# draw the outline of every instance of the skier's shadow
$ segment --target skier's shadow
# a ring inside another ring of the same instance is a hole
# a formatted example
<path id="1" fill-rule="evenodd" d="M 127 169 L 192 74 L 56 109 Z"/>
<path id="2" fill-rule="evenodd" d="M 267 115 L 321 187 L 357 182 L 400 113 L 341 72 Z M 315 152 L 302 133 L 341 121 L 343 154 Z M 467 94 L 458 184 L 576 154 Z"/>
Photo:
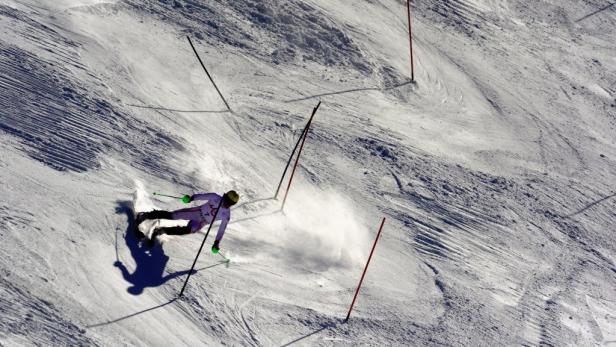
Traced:
<path id="1" fill-rule="evenodd" d="M 136 264 L 134 272 L 130 273 L 124 264 L 118 259 L 113 265 L 119 268 L 124 279 L 133 285 L 126 289 L 131 295 L 140 295 L 146 287 L 157 287 L 176 277 L 188 274 L 189 270 L 175 272 L 163 276 L 165 268 L 169 258 L 164 252 L 162 246 L 157 244 L 150 248 L 146 242 L 140 242 L 134 234 L 134 210 L 131 201 L 118 201 L 118 206 L 115 213 L 122 214 L 126 214 L 128 222 L 128 226 L 124 236 L 125 241 Z"/>

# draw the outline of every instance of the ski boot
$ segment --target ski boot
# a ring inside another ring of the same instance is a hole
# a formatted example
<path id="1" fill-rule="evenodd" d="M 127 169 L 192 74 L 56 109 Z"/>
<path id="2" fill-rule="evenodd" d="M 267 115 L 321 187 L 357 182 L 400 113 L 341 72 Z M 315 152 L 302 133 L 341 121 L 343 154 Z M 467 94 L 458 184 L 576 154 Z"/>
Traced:
<path id="1" fill-rule="evenodd" d="M 140 240 L 146 237 L 144 233 L 140 231 L 139 226 L 146 218 L 146 214 L 145 212 L 141 212 L 139 213 L 138 213 L 135 219 L 134 226 L 134 232 L 136 236 L 139 240 Z"/>
<path id="2" fill-rule="evenodd" d="M 157 237 L 163 234 L 164 234 L 163 228 L 155 228 L 153 231 L 151 236 L 148 242 L 149 247 L 153 247 L 156 243 Z"/>

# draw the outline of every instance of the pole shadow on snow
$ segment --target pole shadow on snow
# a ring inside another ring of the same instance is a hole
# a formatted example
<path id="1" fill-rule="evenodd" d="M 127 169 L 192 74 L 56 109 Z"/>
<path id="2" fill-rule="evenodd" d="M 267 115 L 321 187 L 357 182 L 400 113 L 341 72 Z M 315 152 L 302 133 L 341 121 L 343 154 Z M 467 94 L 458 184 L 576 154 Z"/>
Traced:
<path id="1" fill-rule="evenodd" d="M 281 346 L 282 347 L 286 347 L 292 345 L 312 336 L 317 334 L 323 331 L 328 329 L 332 329 L 337 327 L 337 323 L 333 322 L 335 323 L 329 322 L 331 323 L 327 323 L 320 328 L 310 333 L 300 337 Z"/>
<path id="2" fill-rule="evenodd" d="M 597 200 L 589 204 L 583 208 L 566 216 L 568 218 L 572 217 L 581 213 L 591 208 L 592 207 L 601 203 L 612 198 L 616 197 L 616 193 L 613 193 L 613 194 Z"/>
<path id="3" fill-rule="evenodd" d="M 255 220 L 255 219 L 268 216 L 283 212 L 282 208 L 277 210 L 269 213 L 262 214 L 244 218 L 239 219 L 230 221 L 228 224 L 233 224 L 249 220 Z"/>
<path id="4" fill-rule="evenodd" d="M 100 323 L 89 325 L 85 328 L 93 328 L 112 324 L 146 313 L 158 309 L 175 302 L 178 298 L 176 297 L 162 304 L 138 311 L 134 313 L 123 316 L 116 319 Z M 226 261 L 221 261 L 221 262 L 205 267 L 196 270 L 194 272 L 207 269 L 227 263 Z"/>
<path id="5" fill-rule="evenodd" d="M 604 7 L 586 15 L 575 21 L 576 23 L 586 19 L 602 12 L 610 8 L 615 5 L 616 5 L 616 2 L 607 5 Z"/>
<path id="6" fill-rule="evenodd" d="M 234 220 L 232 220 L 228 223 L 231 224 L 238 223 L 243 221 L 252 220 L 262 217 L 273 215 L 282 212 L 282 209 L 279 209 L 272 212 L 243 218 Z M 266 198 L 258 199 L 241 204 L 236 207 L 234 207 L 234 210 L 236 210 L 251 204 L 268 201 L 277 200 L 276 197 L 269 197 L 271 198 Z"/>
<path id="7" fill-rule="evenodd" d="M 363 91 L 385 91 L 397 88 L 414 83 L 413 81 L 407 81 L 402 83 L 386 87 L 381 88 L 377 87 L 371 87 L 357 88 L 339 91 L 317 94 L 300 98 L 290 99 L 283 102 L 287 103 L 296 102 L 310 99 L 319 98 L 326 96 L 336 95 L 356 92 Z"/>
<path id="8" fill-rule="evenodd" d="M 134 234 L 134 213 L 131 202 L 127 201 L 118 201 L 118 206 L 115 213 L 122 214 L 126 214 L 128 222 L 127 229 L 125 233 L 125 241 L 136 264 L 134 272 L 130 273 L 126 267 L 120 260 L 116 260 L 113 265 L 119 268 L 124 279 L 133 285 L 126 290 L 133 295 L 140 295 L 146 287 L 156 287 L 161 285 L 174 278 L 188 274 L 188 270 L 163 275 L 169 258 L 165 253 L 161 245 L 157 244 L 150 248 L 146 242 L 140 242 Z"/>
<path id="9" fill-rule="evenodd" d="M 177 299 L 177 297 L 165 303 L 149 308 L 130 314 L 116 319 L 101 323 L 86 326 L 86 328 L 91 328 L 98 327 L 115 323 L 144 313 L 158 309 L 175 302 Z"/>
<path id="10" fill-rule="evenodd" d="M 228 110 L 186 110 L 174 109 L 156 106 L 142 105 L 127 104 L 127 106 L 138 108 L 149 109 L 160 111 L 166 111 L 182 113 L 228 113 L 232 111 Z"/>
<path id="11" fill-rule="evenodd" d="M 251 204 L 268 201 L 272 200 L 276 200 L 276 198 L 275 197 L 271 197 L 269 198 L 263 198 L 250 201 L 240 204 L 237 206 L 233 208 L 235 210 Z"/>

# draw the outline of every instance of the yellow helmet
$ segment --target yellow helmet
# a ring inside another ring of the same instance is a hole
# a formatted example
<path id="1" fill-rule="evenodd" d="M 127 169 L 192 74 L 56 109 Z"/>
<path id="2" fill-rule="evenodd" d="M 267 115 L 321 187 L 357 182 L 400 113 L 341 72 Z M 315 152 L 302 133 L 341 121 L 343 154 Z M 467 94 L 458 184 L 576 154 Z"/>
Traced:
<path id="1" fill-rule="evenodd" d="M 224 196 L 231 204 L 232 205 L 236 204 L 239 200 L 240 199 L 239 195 L 236 191 L 232 190 L 231 190 L 226 193 L 225 194 Z"/>

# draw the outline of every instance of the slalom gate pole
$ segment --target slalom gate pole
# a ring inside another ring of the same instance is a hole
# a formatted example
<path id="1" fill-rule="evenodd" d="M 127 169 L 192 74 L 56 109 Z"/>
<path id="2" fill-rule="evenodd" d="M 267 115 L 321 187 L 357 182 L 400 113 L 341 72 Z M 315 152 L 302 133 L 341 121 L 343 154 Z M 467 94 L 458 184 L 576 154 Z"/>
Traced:
<path id="1" fill-rule="evenodd" d="M 414 61 L 413 52 L 412 35 L 411 14 L 411 10 L 410 1 L 412 0 L 407 0 L 407 11 L 408 25 L 409 37 L 410 55 L 411 75 L 411 79 L 413 82 L 415 81 L 414 76 Z"/>
<path id="2" fill-rule="evenodd" d="M 224 193 L 222 197 L 215 214 L 209 226 L 201 245 L 192 265 L 185 282 L 179 294 L 179 298 L 180 297 L 182 296 L 192 272 L 194 269 L 199 256 L 204 246 L 205 242 L 214 223 L 222 205 L 225 195 Z"/>
<path id="3" fill-rule="evenodd" d="M 198 60 L 209 79 L 214 86 L 219 95 L 229 111 L 231 111 L 231 109 L 229 105 L 219 89 L 201 59 L 190 38 L 190 37 L 186 36 Z"/>
<path id="4" fill-rule="evenodd" d="M 360 289 L 365 275 L 369 264 L 371 260 L 374 251 L 380 235 L 382 231 L 385 222 L 385 218 L 383 218 L 378 232 L 370 253 L 368 260 L 364 269 L 360 280 L 357 288 L 355 292 L 354 297 L 344 322 L 346 323 L 349 320 L 351 312 L 353 308 Z"/>
<path id="5" fill-rule="evenodd" d="M 306 127 L 305 131 L 298 153 L 296 160 L 293 167 L 284 197 L 281 208 L 281 210 L 283 210 L 286 202 L 291 185 L 301 156 L 302 151 L 310 129 L 312 119 L 312 117 Z M 317 110 L 321 103 L 320 100 L 319 102 L 313 111 L 313 116 Z"/>
<path id="6" fill-rule="evenodd" d="M 158 196 L 162 196 L 172 198 L 182 199 L 182 197 L 175 196 L 154 192 L 153 195 Z"/>
<path id="7" fill-rule="evenodd" d="M 307 128 L 309 123 L 307 123 L 302 132 L 296 143 L 295 147 L 294 147 L 283 172 L 275 193 L 274 195 L 274 199 L 276 199 L 278 195 L 288 169 L 297 149 L 298 148 L 301 141 L 305 135 L 306 131 Z"/>
<path id="8" fill-rule="evenodd" d="M 312 113 L 301 134 L 297 141 L 295 146 L 289 158 L 282 175 L 276 191 L 274 195 L 274 199 L 276 199 L 278 195 L 283 182 L 285 176 L 287 172 L 293 157 L 302 139 L 303 139 L 307 132 L 307 130 L 311 123 L 315 114 L 321 103 L 320 100 L 319 102 L 315 108 L 314 108 Z"/>

